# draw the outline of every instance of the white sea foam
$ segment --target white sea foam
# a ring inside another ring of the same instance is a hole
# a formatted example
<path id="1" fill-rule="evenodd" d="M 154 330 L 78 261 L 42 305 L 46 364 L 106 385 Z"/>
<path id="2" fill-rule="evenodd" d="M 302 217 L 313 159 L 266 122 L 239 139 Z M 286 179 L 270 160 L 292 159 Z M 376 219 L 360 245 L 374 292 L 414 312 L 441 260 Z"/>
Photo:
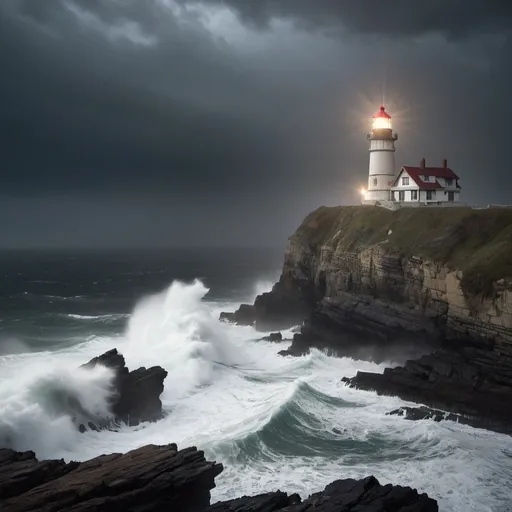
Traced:
<path id="1" fill-rule="evenodd" d="M 80 320 L 94 320 L 115 319 L 124 318 L 130 315 L 122 314 L 114 314 L 94 315 L 90 315 L 68 314 L 64 314 L 64 316 L 70 318 Z"/>
<path id="2" fill-rule="evenodd" d="M 217 479 L 213 500 L 278 489 L 309 495 L 336 478 L 361 477 L 373 474 L 383 483 L 391 482 L 415 487 L 439 500 L 441 510 L 460 512 L 470 510 L 499 512 L 508 510 L 512 444 L 510 437 L 447 422 L 437 423 L 427 420 L 413 423 L 385 413 L 405 403 L 401 400 L 347 388 L 340 382 L 341 376 L 353 376 L 358 370 L 381 371 L 386 366 L 343 358 L 331 358 L 316 350 L 302 358 L 278 357 L 279 344 L 257 341 L 262 337 L 250 327 L 239 327 L 219 322 L 218 317 L 222 305 L 204 302 L 207 290 L 200 281 L 189 284 L 175 282 L 167 290 L 142 300 L 134 310 L 124 338 L 93 338 L 72 348 L 51 352 L 0 357 L 0 441 L 4 446 L 7 440 L 18 449 L 34 449 L 39 456 L 83 460 L 102 453 L 125 451 L 149 443 L 163 444 L 176 441 L 179 446 L 197 445 L 206 451 L 208 457 L 224 463 L 226 470 Z M 161 365 L 169 372 L 162 398 L 168 416 L 160 422 L 114 431 L 78 433 L 71 420 L 73 414 L 104 415 L 110 376 L 108 370 L 77 371 L 76 367 L 102 352 L 116 346 L 124 355 L 129 367 Z M 298 439 L 296 453 L 287 453 L 286 443 Z"/>
<path id="3" fill-rule="evenodd" d="M 257 296 L 267 292 L 271 291 L 276 281 L 278 276 L 277 275 L 275 280 L 258 280 L 254 286 L 253 292 L 250 298 L 252 302 Z"/>

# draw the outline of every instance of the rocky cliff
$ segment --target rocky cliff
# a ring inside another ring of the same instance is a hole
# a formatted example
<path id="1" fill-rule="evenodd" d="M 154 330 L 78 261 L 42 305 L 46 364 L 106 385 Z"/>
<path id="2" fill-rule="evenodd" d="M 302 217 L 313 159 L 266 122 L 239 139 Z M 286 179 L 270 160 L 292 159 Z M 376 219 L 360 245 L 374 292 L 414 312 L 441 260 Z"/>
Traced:
<path id="1" fill-rule="evenodd" d="M 378 379 L 356 379 L 350 384 L 450 409 L 450 400 L 436 400 L 428 393 L 399 392 L 409 386 L 408 378 L 434 382 L 465 387 L 469 395 L 484 389 L 494 397 L 497 391 L 509 397 L 512 373 L 512 209 L 502 208 L 476 210 L 469 208 L 413 208 L 391 211 L 382 208 L 361 206 L 357 207 L 323 207 L 308 215 L 296 232 L 290 237 L 280 280 L 271 292 L 258 297 L 253 307 L 245 307 L 243 318 L 236 311 L 230 319 L 244 323 L 253 323 L 262 330 L 288 327 L 300 318 L 303 322 L 301 333 L 296 334 L 290 348 L 281 353 L 297 355 L 307 352 L 312 346 L 331 350 L 337 354 L 402 364 L 409 360 L 442 348 L 433 365 L 431 360 L 423 371 L 412 371 L 413 365 L 406 366 L 396 385 L 379 387 Z M 479 407 L 455 407 L 456 412 L 479 415 L 488 395 L 478 398 Z M 510 421 L 493 410 L 501 421 Z M 461 364 L 471 368 L 461 372 Z"/>
<path id="2" fill-rule="evenodd" d="M 309 215 L 291 238 L 286 252 L 282 280 L 287 289 L 307 290 L 316 297 L 360 317 L 374 317 L 394 328 L 424 333 L 434 338 L 460 338 L 492 343 L 509 354 L 512 344 L 512 209 L 473 210 L 468 208 L 444 209 L 404 209 L 394 212 L 374 207 L 340 207 L 336 208 L 321 208 Z"/>

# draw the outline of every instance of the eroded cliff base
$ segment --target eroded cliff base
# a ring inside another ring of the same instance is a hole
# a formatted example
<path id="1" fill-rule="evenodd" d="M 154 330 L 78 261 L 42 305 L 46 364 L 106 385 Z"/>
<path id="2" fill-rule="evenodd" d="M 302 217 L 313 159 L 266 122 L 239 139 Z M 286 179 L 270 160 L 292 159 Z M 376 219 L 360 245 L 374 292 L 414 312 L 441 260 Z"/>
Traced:
<path id="1" fill-rule="evenodd" d="M 279 282 L 270 293 L 259 296 L 253 305 L 243 305 L 245 322 L 263 331 L 270 324 L 272 329 L 290 328 L 291 322 L 302 325 L 300 333 L 295 334 L 291 346 L 281 351 L 281 355 L 302 355 L 315 347 L 335 355 L 388 363 L 391 367 L 383 375 L 359 373 L 349 385 L 392 395 L 462 415 L 469 424 L 509 433 L 512 419 L 505 404 L 512 398 L 512 208 L 493 208 L 477 210 L 469 208 L 406 208 L 393 212 L 382 208 L 362 206 L 329 208 L 323 207 L 308 215 L 296 232 L 290 237 Z M 241 317 L 241 310 L 227 319 L 238 322 Z"/>

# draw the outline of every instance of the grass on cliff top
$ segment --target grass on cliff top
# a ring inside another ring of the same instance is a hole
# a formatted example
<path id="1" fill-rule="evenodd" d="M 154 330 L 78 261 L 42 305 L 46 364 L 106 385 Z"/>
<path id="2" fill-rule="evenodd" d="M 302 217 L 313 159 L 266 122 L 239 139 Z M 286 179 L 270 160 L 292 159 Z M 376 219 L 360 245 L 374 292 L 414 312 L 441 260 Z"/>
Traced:
<path id="1" fill-rule="evenodd" d="M 456 208 L 406 208 L 393 212 L 383 208 L 364 206 L 346 207 L 322 207 L 308 215 L 292 238 L 304 239 L 314 251 L 319 251 L 321 246 L 328 245 L 350 252 L 358 252 L 383 241 L 392 250 L 398 250 L 407 256 L 419 256 L 446 264 L 449 268 L 463 271 L 463 288 L 467 293 L 488 295 L 492 290 L 492 281 L 512 277 L 512 208 L 494 208 L 479 210 L 464 207 Z"/>

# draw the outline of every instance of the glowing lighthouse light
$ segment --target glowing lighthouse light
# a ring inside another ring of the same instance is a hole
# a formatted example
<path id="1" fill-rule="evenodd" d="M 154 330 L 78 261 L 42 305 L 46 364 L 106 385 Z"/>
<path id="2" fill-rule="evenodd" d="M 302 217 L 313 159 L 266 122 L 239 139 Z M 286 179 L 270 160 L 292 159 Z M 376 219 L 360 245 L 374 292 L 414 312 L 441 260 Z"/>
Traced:
<path id="1" fill-rule="evenodd" d="M 385 111 L 385 107 L 381 106 L 379 111 L 373 116 L 372 129 L 376 130 L 383 129 L 392 129 L 391 116 Z"/>

